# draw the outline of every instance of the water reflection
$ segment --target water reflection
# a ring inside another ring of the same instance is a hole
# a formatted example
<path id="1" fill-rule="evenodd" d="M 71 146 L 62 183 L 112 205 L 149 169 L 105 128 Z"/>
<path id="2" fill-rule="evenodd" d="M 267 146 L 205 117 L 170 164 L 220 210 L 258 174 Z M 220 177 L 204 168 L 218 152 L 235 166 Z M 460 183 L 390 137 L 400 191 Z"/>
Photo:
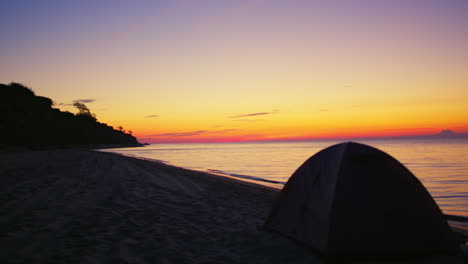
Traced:
<path id="1" fill-rule="evenodd" d="M 339 142 L 329 141 L 319 141 L 315 142 L 289 142 L 255 143 L 169 144 L 152 145 L 142 148 L 114 149 L 110 151 L 159 160 L 175 165 L 193 169 L 206 171 L 214 170 L 221 174 L 236 175 L 243 175 L 265 179 L 271 181 L 285 182 L 300 165 L 312 155 L 325 148 Z M 416 140 L 364 140 L 359 142 L 379 148 L 396 158 L 411 170 L 421 181 L 438 203 L 445 213 L 468 216 L 468 156 L 468 140 L 434 140 L 430 141 Z M 282 184 L 274 184 L 266 182 L 257 183 L 282 188 Z"/>

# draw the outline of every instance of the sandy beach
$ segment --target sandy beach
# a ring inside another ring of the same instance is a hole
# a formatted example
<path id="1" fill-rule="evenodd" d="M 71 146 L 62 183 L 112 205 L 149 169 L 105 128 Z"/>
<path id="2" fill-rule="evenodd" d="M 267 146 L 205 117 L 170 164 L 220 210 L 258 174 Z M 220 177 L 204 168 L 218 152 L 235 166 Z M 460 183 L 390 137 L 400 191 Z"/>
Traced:
<path id="1" fill-rule="evenodd" d="M 266 217 L 277 192 L 273 189 L 201 172 L 192 171 L 159 163 L 122 156 L 116 154 L 85 150 L 49 150 L 43 151 L 0 152 L 0 213 L 0 263 L 234 263 L 326 263 L 308 249 L 279 236 L 259 229 Z M 400 263 L 465 263 L 461 260 L 440 257 Z"/>

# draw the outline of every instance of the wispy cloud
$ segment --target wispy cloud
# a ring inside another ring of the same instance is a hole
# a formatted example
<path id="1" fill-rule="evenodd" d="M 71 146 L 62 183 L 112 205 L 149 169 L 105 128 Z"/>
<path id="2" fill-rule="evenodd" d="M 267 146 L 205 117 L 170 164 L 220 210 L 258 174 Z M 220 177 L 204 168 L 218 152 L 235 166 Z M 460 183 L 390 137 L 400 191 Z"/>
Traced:
<path id="1" fill-rule="evenodd" d="M 73 100 L 73 102 L 86 103 L 91 103 L 97 101 L 94 99 L 75 99 L 77 100 Z M 73 106 L 73 103 L 55 103 L 56 106 Z"/>
<path id="2" fill-rule="evenodd" d="M 231 116 L 228 118 L 238 118 L 249 117 L 258 116 L 267 115 L 276 114 L 280 112 L 277 110 L 275 110 L 271 112 L 261 112 L 253 113 L 243 114 Z"/>
<path id="3" fill-rule="evenodd" d="M 198 135 L 208 132 L 207 130 L 199 130 L 197 131 L 184 132 L 172 133 L 166 133 L 162 134 L 148 135 L 151 137 L 184 137 Z"/>
<path id="4" fill-rule="evenodd" d="M 159 115 L 148 115 L 144 118 L 154 118 L 159 117 Z"/>
<path id="5" fill-rule="evenodd" d="M 201 130 L 184 132 L 168 133 L 160 134 L 146 135 L 146 137 L 151 138 L 170 138 L 187 137 L 205 134 L 227 133 L 229 132 L 238 131 L 242 131 L 238 129 L 225 129 L 223 130 L 211 130 L 213 131 L 207 130 Z"/>
<path id="6" fill-rule="evenodd" d="M 269 112 L 261 112 L 259 113 L 253 113 L 240 115 L 230 116 L 230 118 L 235 118 L 250 117 L 254 116 L 267 115 L 272 114 Z"/>
<path id="7" fill-rule="evenodd" d="M 73 104 L 58 103 L 55 103 L 55 105 L 60 106 L 72 106 Z"/>
<path id="8" fill-rule="evenodd" d="M 85 103 L 91 103 L 97 101 L 94 99 L 77 99 L 75 100 L 74 101 L 74 102 Z"/>
<path id="9" fill-rule="evenodd" d="M 263 119 L 246 119 L 242 118 L 244 119 L 236 119 L 233 121 L 244 122 L 260 122 L 265 120 Z"/>

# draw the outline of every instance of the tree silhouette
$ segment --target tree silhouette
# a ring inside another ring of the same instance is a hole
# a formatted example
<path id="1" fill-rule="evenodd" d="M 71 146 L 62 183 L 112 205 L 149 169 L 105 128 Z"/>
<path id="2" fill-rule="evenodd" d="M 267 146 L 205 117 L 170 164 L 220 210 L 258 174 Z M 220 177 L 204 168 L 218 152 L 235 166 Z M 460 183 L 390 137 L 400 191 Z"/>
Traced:
<path id="1" fill-rule="evenodd" d="M 84 104 L 80 102 L 76 101 L 74 101 L 73 104 L 78 110 L 79 112 L 75 115 L 87 118 L 92 119 L 95 121 L 97 120 L 96 115 L 91 113 L 88 107 Z"/>
<path id="2" fill-rule="evenodd" d="M 0 83 L 0 149 L 4 148 L 24 146 L 33 149 L 37 149 L 45 147 L 59 147 L 82 146 L 94 144 L 100 145 L 117 144 L 138 144 L 138 141 L 132 135 L 123 133 L 123 128 L 119 131 L 104 123 L 98 122 L 95 115 L 91 113 L 88 107 L 80 102 L 76 101 L 72 104 L 78 109 L 78 113 L 63 112 L 53 107 L 53 101 L 49 98 L 35 95 L 33 90 L 19 83 L 11 83 L 7 85 Z"/>

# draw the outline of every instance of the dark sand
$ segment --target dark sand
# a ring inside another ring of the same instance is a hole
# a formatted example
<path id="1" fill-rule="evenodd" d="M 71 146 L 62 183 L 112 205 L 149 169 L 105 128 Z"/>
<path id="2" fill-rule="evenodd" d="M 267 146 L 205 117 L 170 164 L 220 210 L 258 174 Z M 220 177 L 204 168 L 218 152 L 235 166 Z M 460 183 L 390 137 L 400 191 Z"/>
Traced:
<path id="1" fill-rule="evenodd" d="M 52 150 L 46 151 L 0 153 L 0 263 L 229 263 L 326 263 L 309 250 L 275 234 L 259 230 L 268 213 L 277 191 L 269 188 L 199 172 L 187 170 L 154 162 L 136 159 L 113 154 L 82 150 Z M 405 261 L 396 263 L 465 263 L 451 258 L 427 258 L 416 261 Z"/>

